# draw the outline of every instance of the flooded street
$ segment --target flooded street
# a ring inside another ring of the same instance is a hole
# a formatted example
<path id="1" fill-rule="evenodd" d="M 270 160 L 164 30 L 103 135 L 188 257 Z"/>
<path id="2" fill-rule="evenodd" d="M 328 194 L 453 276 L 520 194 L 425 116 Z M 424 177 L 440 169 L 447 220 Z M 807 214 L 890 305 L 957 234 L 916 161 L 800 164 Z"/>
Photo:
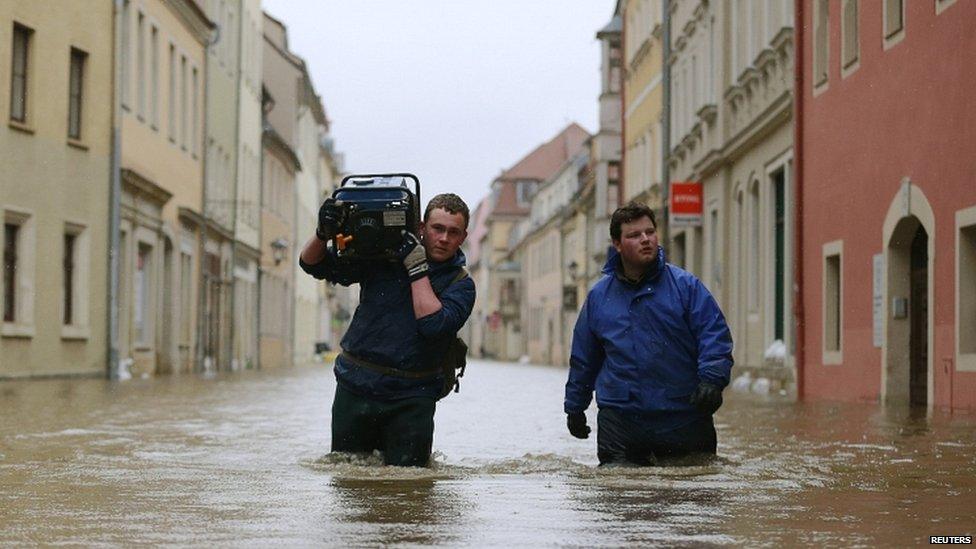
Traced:
<path id="1" fill-rule="evenodd" d="M 348 460 L 329 456 L 329 414 L 335 379 L 325 366 L 204 378 L 178 377 L 111 383 L 101 380 L 5 381 L 0 387 L 0 544 L 194 544 L 377 545 L 395 543 L 431 545 L 617 545 L 664 543 L 669 545 L 928 544 L 929 535 L 972 535 L 976 529 L 976 420 L 972 415 L 915 415 L 874 405 L 792 404 L 730 394 L 716 417 L 720 458 L 713 463 L 636 469 L 596 469 L 595 436 L 580 442 L 566 432 L 562 405 L 563 369 L 471 361 L 460 392 L 438 404 L 434 468 L 421 470 L 381 467 L 378 460 Z M 590 422 L 595 428 L 595 409 L 589 410 Z"/>

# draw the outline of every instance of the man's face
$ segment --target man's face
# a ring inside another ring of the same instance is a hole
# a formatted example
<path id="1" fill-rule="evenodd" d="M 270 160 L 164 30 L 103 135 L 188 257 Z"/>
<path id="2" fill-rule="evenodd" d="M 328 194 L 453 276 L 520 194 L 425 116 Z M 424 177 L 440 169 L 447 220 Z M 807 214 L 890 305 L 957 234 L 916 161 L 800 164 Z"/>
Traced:
<path id="1" fill-rule="evenodd" d="M 466 238 L 466 231 L 464 227 L 464 216 L 459 213 L 452 214 L 441 208 L 436 208 L 430 212 L 426 222 L 421 223 L 420 235 L 426 251 L 428 259 L 437 262 L 443 262 L 452 258 L 456 253 Z"/>
<path id="2" fill-rule="evenodd" d="M 648 217 L 644 216 L 630 222 L 622 223 L 620 239 L 613 242 L 616 249 L 620 254 L 625 265 L 634 268 L 646 268 L 656 260 L 658 252 L 658 237 L 655 226 Z"/>

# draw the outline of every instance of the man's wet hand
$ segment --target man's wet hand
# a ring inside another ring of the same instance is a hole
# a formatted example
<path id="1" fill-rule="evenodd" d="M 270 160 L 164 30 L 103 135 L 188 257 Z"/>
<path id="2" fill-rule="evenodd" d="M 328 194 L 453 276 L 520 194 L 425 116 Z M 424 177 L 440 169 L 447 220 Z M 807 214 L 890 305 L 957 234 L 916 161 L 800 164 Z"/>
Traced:
<path id="1" fill-rule="evenodd" d="M 426 251 L 423 245 L 415 235 L 407 231 L 403 231 L 403 239 L 399 248 L 397 251 L 397 255 L 401 260 L 407 272 L 411 282 L 418 280 L 428 274 L 429 266 L 427 260 Z"/>
<path id="2" fill-rule="evenodd" d="M 324 241 L 332 238 L 337 234 L 342 223 L 345 217 L 345 211 L 342 202 L 330 197 L 325 200 L 320 208 L 318 218 L 318 224 L 316 230 L 316 235 L 319 239 Z"/>
<path id="3" fill-rule="evenodd" d="M 587 425 L 586 417 L 583 412 L 571 412 L 567 414 L 567 427 L 572 436 L 581 439 L 587 439 L 592 429 Z"/>
<path id="4" fill-rule="evenodd" d="M 701 382 L 689 399 L 690 403 L 696 407 L 700 412 L 710 415 L 714 414 L 722 404 L 722 389 L 716 385 L 706 382 Z"/>

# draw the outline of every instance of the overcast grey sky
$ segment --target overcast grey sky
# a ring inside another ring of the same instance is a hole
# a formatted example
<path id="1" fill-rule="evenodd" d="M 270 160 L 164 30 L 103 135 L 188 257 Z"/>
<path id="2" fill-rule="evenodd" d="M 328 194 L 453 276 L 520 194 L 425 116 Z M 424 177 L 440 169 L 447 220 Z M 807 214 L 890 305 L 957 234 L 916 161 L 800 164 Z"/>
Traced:
<path id="1" fill-rule="evenodd" d="M 597 129 L 600 49 L 594 34 L 610 20 L 615 2 L 607 0 L 264 0 L 264 9 L 288 27 L 290 49 L 306 60 L 314 83 L 323 100 L 338 150 L 346 155 L 346 172 L 408 171 L 419 175 L 424 203 L 437 192 L 456 192 L 474 209 L 494 177 L 574 120 L 593 133 Z"/>

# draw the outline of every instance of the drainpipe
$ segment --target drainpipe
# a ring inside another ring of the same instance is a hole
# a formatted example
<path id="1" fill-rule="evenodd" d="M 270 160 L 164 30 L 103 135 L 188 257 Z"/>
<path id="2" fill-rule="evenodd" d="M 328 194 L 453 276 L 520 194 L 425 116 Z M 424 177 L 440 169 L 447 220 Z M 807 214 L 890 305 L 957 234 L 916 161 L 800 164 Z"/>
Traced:
<path id="1" fill-rule="evenodd" d="M 670 234 L 669 219 L 669 203 L 670 177 L 669 158 L 670 154 L 671 102 L 670 84 L 671 76 L 670 62 L 671 48 L 671 29 L 670 0 L 662 0 L 663 18 L 662 38 L 663 44 L 662 75 L 662 113 L 663 117 L 662 134 L 662 158 L 663 162 L 662 171 L 662 199 L 663 217 L 661 225 L 663 230 L 662 241 L 667 243 Z"/>
<path id="2" fill-rule="evenodd" d="M 207 279 L 206 266 L 206 244 L 208 233 L 208 224 L 210 219 L 207 206 L 208 156 L 207 146 L 209 125 L 208 121 L 209 115 L 209 79 L 208 75 L 210 50 L 220 40 L 221 32 L 220 26 L 215 26 L 211 38 L 206 42 L 203 60 L 203 101 L 202 120 L 203 124 L 202 135 L 202 149 L 199 153 L 201 158 L 202 180 L 202 201 L 201 206 L 203 221 L 200 238 L 198 259 L 200 264 L 199 287 L 205 296 Z M 207 328 L 204 324 L 205 311 L 209 305 L 207 300 L 198 300 L 196 343 L 196 353 L 197 371 L 204 370 L 204 351 L 203 347 L 204 333 Z"/>
<path id="3" fill-rule="evenodd" d="M 237 2 L 238 8 L 238 18 L 239 26 L 236 45 L 237 63 L 235 120 L 234 144 L 235 148 L 235 160 L 232 180 L 233 184 L 231 214 L 231 228 L 230 275 L 229 282 L 230 294 L 229 299 L 230 327 L 227 345 L 227 354 L 233 366 L 236 337 L 236 306 L 236 255 L 238 235 L 237 228 L 238 201 L 240 165 L 242 161 L 240 144 L 241 106 L 241 92 L 243 69 L 243 49 L 244 17 L 243 0 Z"/>
<path id="4" fill-rule="evenodd" d="M 120 232 L 121 184 L 121 87 L 122 70 L 120 61 L 122 57 L 120 38 L 123 26 L 122 14 L 124 0 L 115 0 L 113 12 L 113 81 L 111 147 L 110 171 L 108 257 L 107 298 L 108 311 L 107 318 L 107 377 L 112 380 L 117 380 L 119 376 L 119 308 Z"/>
<path id="5" fill-rule="evenodd" d="M 795 2 L 794 34 L 794 81 L 793 104 L 794 128 L 794 168 L 793 172 L 794 182 L 794 263 L 793 267 L 794 289 L 794 320 L 796 332 L 795 366 L 797 398 L 802 400 L 804 393 L 805 347 L 803 287 L 803 147 L 803 125 L 804 69 L 804 2 Z"/>
<path id="6" fill-rule="evenodd" d="M 620 92 L 620 137 L 621 153 L 618 170 L 617 197 L 618 208 L 622 204 L 623 198 L 626 196 L 625 189 L 627 183 L 626 178 L 626 158 L 627 154 L 626 139 L 626 80 L 625 75 L 627 68 L 627 56 L 626 43 L 627 27 L 626 18 L 623 12 L 620 12 L 621 22 L 621 47 L 622 55 L 619 86 Z M 600 215 L 609 220 L 611 212 L 600 212 Z M 609 202 L 609 196 L 606 197 Z"/>

